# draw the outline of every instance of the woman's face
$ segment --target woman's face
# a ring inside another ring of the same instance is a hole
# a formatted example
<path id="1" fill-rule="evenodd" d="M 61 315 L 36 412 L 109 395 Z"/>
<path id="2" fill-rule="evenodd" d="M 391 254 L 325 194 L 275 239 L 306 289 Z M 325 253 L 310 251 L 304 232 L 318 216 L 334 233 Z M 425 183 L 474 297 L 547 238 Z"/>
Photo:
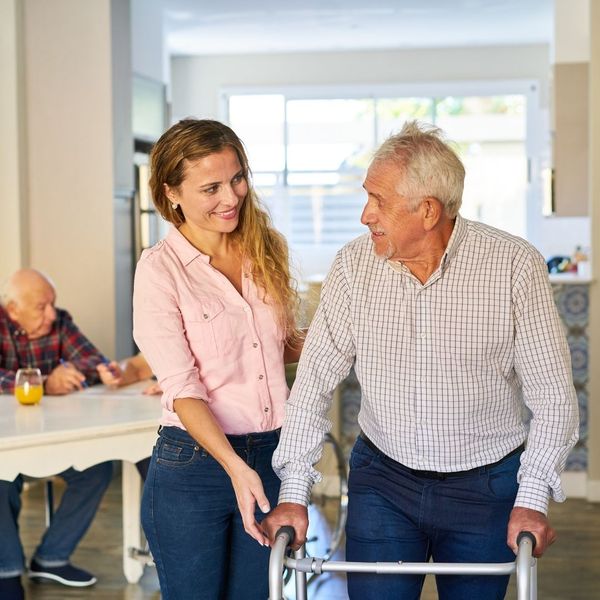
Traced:
<path id="1" fill-rule="evenodd" d="M 217 233 L 231 233 L 236 229 L 242 204 L 248 192 L 248 184 L 236 153 L 231 147 L 194 161 L 185 161 L 184 180 L 177 188 L 172 188 L 165 184 L 165 193 L 170 201 L 179 204 L 189 227 Z"/>

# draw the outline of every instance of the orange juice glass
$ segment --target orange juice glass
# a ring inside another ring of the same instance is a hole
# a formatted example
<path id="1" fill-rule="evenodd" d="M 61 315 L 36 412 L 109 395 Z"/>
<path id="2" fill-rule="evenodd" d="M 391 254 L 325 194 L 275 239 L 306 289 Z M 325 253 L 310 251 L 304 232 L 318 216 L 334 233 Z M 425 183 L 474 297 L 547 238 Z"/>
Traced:
<path id="1" fill-rule="evenodd" d="M 39 403 L 43 396 L 43 382 L 40 369 L 34 368 L 28 368 L 24 369 L 19 369 L 16 374 L 14 394 L 19 403 L 26 405 L 33 405 Z"/>

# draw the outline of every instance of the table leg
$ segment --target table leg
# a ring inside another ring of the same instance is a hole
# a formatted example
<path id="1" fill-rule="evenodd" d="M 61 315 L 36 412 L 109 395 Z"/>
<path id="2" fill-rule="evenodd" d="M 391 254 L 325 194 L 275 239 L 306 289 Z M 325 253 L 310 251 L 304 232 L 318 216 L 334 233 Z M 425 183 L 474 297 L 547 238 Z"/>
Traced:
<path id="1" fill-rule="evenodd" d="M 130 548 L 139 549 L 141 545 L 140 505 L 141 501 L 141 478 L 134 463 L 122 460 L 122 507 L 123 529 L 123 566 L 125 577 L 129 583 L 137 583 L 143 574 L 144 563 L 130 555 Z"/>

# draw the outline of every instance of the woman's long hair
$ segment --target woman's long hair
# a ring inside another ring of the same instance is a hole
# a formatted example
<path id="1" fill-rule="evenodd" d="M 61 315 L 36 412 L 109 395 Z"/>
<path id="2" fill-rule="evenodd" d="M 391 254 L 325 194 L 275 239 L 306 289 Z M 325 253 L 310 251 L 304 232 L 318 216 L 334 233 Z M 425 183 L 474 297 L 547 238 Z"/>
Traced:
<path id="1" fill-rule="evenodd" d="M 153 148 L 150 157 L 151 176 L 149 184 L 154 204 L 161 216 L 178 227 L 186 221 L 180 207 L 174 208 L 165 193 L 165 184 L 176 189 L 184 180 L 186 161 L 197 160 L 230 147 L 235 151 L 248 185 L 248 191 L 240 209 L 238 228 L 230 235 L 238 242 L 243 260 L 251 263 L 251 274 L 256 285 L 263 292 L 265 301 L 272 305 L 285 339 L 294 341 L 297 335 L 296 318 L 298 299 L 295 282 L 290 273 L 288 248 L 285 238 L 273 228 L 269 215 L 262 207 L 250 181 L 251 174 L 246 153 L 242 142 L 232 129 L 218 121 L 187 118 L 174 125 L 162 135 Z"/>

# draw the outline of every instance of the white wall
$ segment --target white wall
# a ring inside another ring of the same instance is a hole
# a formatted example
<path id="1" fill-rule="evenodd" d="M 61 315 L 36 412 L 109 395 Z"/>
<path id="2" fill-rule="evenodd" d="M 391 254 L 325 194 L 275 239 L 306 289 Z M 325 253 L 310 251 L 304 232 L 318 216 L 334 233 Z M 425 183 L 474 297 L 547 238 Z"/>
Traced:
<path id="1" fill-rule="evenodd" d="M 2 92 L 0 96 L 0 196 L 1 200 L 0 237 L 0 283 L 27 261 L 27 232 L 23 225 L 26 206 L 24 199 L 25 172 L 22 157 L 22 130 L 24 126 L 21 103 L 23 99 L 23 78 L 19 68 L 22 60 L 20 44 L 21 12 L 18 0 L 0 0 L 0 88 Z"/>
<path id="2" fill-rule="evenodd" d="M 165 55 L 163 23 L 163 5 L 162 0 L 131 0 L 132 63 L 132 69 L 135 74 L 160 81 L 167 81 L 168 75 L 168 68 Z"/>
<path id="3" fill-rule="evenodd" d="M 530 46 L 466 48 L 424 49 L 381 51 L 313 53 L 196 57 L 172 57 L 172 84 L 173 114 L 176 119 L 191 115 L 199 117 L 219 118 L 219 92 L 224 88 L 237 86 L 308 85 L 392 84 L 437 81 L 512 79 L 537 79 L 542 90 L 547 90 L 549 69 L 549 48 L 545 45 Z M 540 103 L 546 107 L 548 100 L 547 92 L 540 95 Z"/>
<path id="4" fill-rule="evenodd" d="M 67 308 L 86 335 L 104 352 L 113 356 L 115 345 L 115 293 L 113 245 L 113 179 L 111 41 L 111 0 L 99 0 L 83 3 L 78 0 L 26 0 L 24 8 L 24 22 L 28 167 L 30 264 L 51 276 L 58 287 L 58 305 Z"/>

